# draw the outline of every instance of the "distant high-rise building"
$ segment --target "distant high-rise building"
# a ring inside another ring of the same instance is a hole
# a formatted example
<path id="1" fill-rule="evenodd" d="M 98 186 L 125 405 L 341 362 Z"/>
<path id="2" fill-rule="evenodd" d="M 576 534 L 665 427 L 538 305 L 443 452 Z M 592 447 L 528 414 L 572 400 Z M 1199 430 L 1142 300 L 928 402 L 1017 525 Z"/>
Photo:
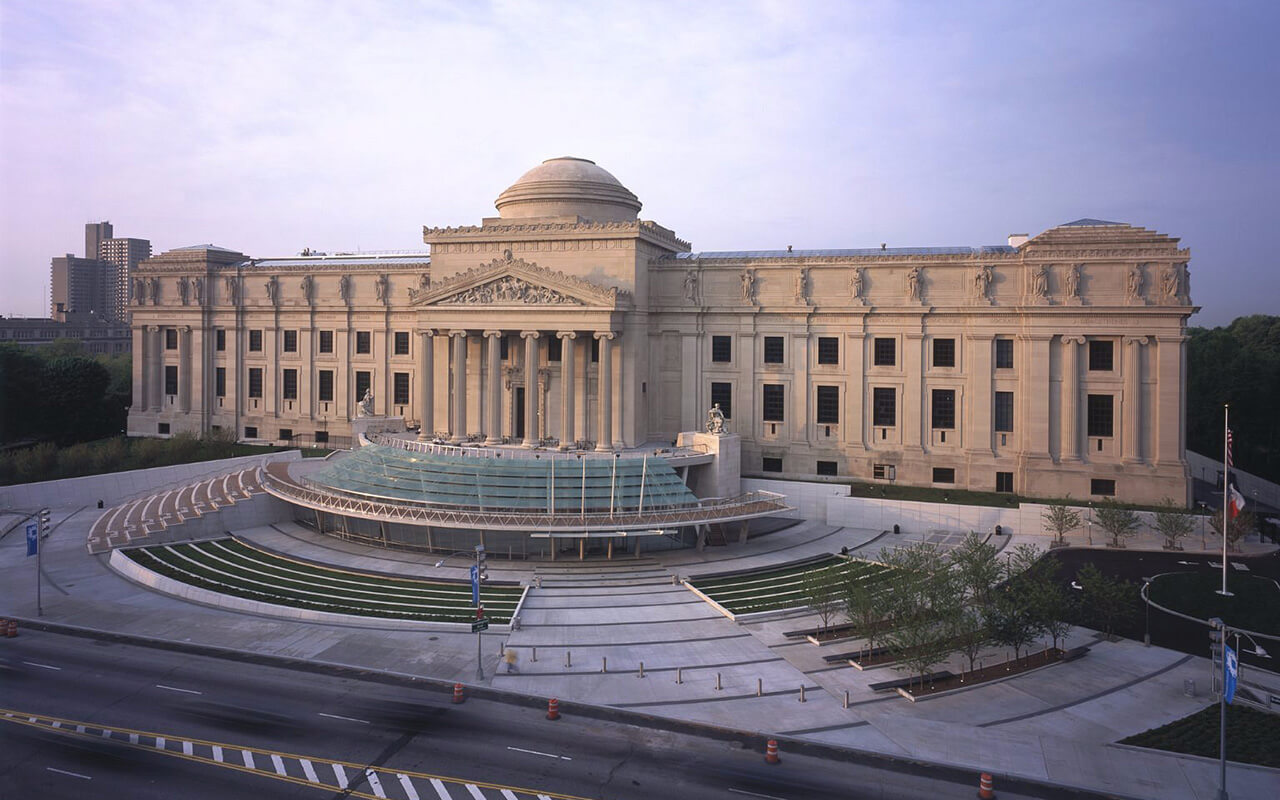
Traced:
<path id="1" fill-rule="evenodd" d="M 107 318 L 114 321 L 127 321 L 131 275 L 139 263 L 151 256 L 151 244 L 149 240 L 133 238 L 107 238 L 100 243 L 99 260 L 108 265 L 105 288 L 106 294 L 105 302 Z"/>
<path id="2" fill-rule="evenodd" d="M 52 259 L 51 278 L 50 319 L 60 310 L 96 315 L 105 319 L 105 288 L 108 266 L 95 258 L 80 258 L 69 253 L 64 256 Z"/>
<path id="3" fill-rule="evenodd" d="M 113 225 L 108 221 L 89 223 L 85 225 L 85 248 L 84 257 L 88 259 L 100 259 L 101 247 L 103 242 L 113 237 Z"/>
<path id="4" fill-rule="evenodd" d="M 85 225 L 85 257 L 79 258 L 70 253 L 52 260 L 51 277 L 50 317 L 55 317 L 58 311 L 95 315 L 103 320 L 128 322 L 130 277 L 137 264 L 152 255 L 149 240 L 130 238 L 114 238 L 112 225 L 109 220 Z"/>

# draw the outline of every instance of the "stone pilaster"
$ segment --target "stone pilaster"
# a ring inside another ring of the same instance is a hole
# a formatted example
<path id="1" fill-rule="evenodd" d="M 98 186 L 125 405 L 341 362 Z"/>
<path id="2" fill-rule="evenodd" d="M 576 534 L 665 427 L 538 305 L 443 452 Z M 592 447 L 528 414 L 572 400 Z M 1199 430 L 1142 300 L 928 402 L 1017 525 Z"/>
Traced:
<path id="1" fill-rule="evenodd" d="M 503 382 L 501 372 L 501 341 L 503 330 L 487 330 L 482 333 L 486 340 L 487 374 L 487 384 L 488 396 L 487 401 L 486 444 L 500 444 L 502 439 L 502 424 L 501 415 Z"/>
<path id="2" fill-rule="evenodd" d="M 541 334 L 537 331 L 522 331 L 520 335 L 525 341 L 525 433 L 522 443 L 522 447 L 531 448 L 536 446 L 540 437 L 538 426 L 538 341 Z"/>
<path id="3" fill-rule="evenodd" d="M 466 376 L 467 332 L 463 330 L 454 330 L 449 332 L 453 348 L 452 369 L 453 375 L 452 388 L 453 392 L 450 442 L 457 444 L 465 440 L 467 423 L 466 414 Z"/>
<path id="4" fill-rule="evenodd" d="M 1067 462 L 1079 462 L 1082 457 L 1080 416 L 1081 418 L 1080 387 L 1080 352 L 1086 341 L 1084 336 L 1076 335 L 1062 337 L 1063 356 L 1062 361 L 1063 372 L 1061 405 L 1061 460 Z"/>
<path id="5" fill-rule="evenodd" d="M 1124 337 L 1124 368 L 1122 455 L 1124 462 L 1135 463 L 1142 461 L 1142 428 L 1143 427 L 1141 349 L 1148 341 L 1148 337 Z"/>
<path id="6" fill-rule="evenodd" d="M 599 429 L 596 451 L 608 452 L 613 450 L 612 441 L 613 423 L 612 394 L 613 375 L 612 362 L 612 342 L 617 335 L 613 332 L 595 332 L 594 337 L 599 340 Z"/>
<path id="7" fill-rule="evenodd" d="M 419 441 L 430 441 L 434 436 L 434 330 L 430 329 L 419 330 L 420 344 L 418 379 L 418 417 L 420 421 Z"/>
<path id="8" fill-rule="evenodd" d="M 568 450 L 576 439 L 574 427 L 575 373 L 575 347 L 576 333 L 562 331 L 555 334 L 562 341 L 561 352 L 561 373 L 560 382 L 562 393 L 561 405 L 560 450 Z"/>

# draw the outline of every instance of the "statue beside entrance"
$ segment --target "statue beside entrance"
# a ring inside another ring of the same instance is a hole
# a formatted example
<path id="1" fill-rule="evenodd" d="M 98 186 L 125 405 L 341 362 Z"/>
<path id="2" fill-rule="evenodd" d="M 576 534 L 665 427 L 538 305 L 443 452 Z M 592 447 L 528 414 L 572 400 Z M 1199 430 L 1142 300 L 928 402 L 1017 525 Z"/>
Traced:
<path id="1" fill-rule="evenodd" d="M 719 435 L 723 435 L 726 433 L 725 424 L 725 417 L 720 408 L 719 403 L 714 403 L 712 408 L 708 411 L 708 415 L 706 425 L 706 432 L 710 434 Z"/>

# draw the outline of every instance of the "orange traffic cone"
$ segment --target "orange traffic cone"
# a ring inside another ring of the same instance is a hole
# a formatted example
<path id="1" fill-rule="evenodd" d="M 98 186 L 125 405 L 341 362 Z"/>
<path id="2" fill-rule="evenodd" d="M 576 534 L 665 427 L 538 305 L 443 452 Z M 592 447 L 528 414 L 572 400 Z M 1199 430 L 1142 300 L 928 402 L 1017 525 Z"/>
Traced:
<path id="1" fill-rule="evenodd" d="M 765 757 L 765 761 L 770 764 L 777 764 L 781 761 L 778 752 L 778 744 L 776 740 L 768 740 Z"/>
<path id="2" fill-rule="evenodd" d="M 979 790 L 977 796 L 982 800 L 993 800 L 996 796 L 993 790 L 993 776 L 989 773 L 981 773 L 980 778 Z"/>
<path id="3" fill-rule="evenodd" d="M 551 698 L 548 702 L 548 708 L 546 716 L 547 720 L 557 720 L 560 718 L 559 711 L 559 702 L 557 698 Z"/>
<path id="4" fill-rule="evenodd" d="M 454 683 L 452 703 L 457 704 L 465 702 L 464 688 L 461 683 Z"/>

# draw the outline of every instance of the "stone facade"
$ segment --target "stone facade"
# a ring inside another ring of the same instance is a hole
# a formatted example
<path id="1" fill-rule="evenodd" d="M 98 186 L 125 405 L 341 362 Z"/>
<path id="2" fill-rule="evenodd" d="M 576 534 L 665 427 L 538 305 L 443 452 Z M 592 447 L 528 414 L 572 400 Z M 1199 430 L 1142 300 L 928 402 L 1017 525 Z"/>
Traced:
<path id="1" fill-rule="evenodd" d="M 743 475 L 803 477 L 817 474 L 1043 496 L 1113 494 L 1124 500 L 1185 499 L 1185 325 L 1191 312 L 1186 252 L 1174 238 L 1128 225 L 1085 219 L 992 247 L 695 253 L 668 228 L 636 218 L 640 202 L 606 171 L 582 159 L 553 159 L 533 169 L 498 197 L 499 216 L 475 226 L 423 228 L 430 255 L 257 258 L 210 246 L 169 251 L 137 269 L 133 297 L 135 370 L 130 432 L 141 435 L 225 427 L 245 438 L 348 436 L 365 385 L 373 392 L 374 414 L 401 417 L 424 438 L 606 450 L 674 440 L 679 432 L 700 429 L 708 408 L 721 402 L 729 429 L 741 437 Z"/>

